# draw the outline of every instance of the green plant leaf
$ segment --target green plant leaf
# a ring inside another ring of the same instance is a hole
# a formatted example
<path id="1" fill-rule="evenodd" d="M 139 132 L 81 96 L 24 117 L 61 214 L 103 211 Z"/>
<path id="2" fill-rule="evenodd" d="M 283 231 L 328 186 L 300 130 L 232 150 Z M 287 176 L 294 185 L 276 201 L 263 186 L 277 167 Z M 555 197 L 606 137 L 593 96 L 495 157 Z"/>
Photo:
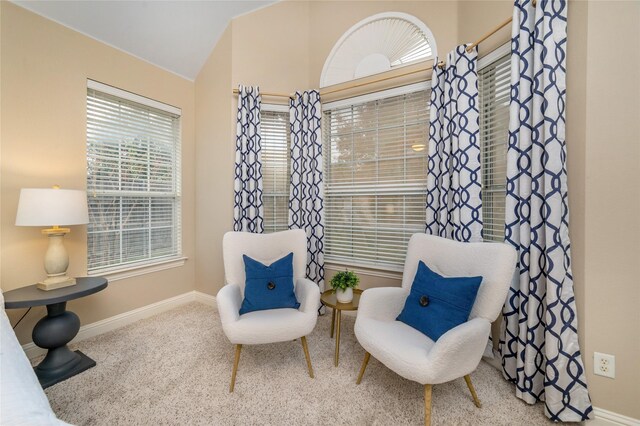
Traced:
<path id="1" fill-rule="evenodd" d="M 345 290 L 348 288 L 356 288 L 358 285 L 360 280 L 358 276 L 354 272 L 346 270 L 347 271 L 341 271 L 335 274 L 333 278 L 331 279 L 330 284 L 333 289 L 338 290 L 336 289 Z"/>

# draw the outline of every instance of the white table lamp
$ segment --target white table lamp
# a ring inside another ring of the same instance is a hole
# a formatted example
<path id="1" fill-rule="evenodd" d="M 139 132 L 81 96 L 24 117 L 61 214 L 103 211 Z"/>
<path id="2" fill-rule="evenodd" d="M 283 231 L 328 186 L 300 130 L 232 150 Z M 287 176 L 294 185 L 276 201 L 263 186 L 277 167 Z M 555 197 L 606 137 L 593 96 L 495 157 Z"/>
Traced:
<path id="1" fill-rule="evenodd" d="M 69 257 L 63 243 L 64 235 L 70 232 L 70 228 L 63 228 L 59 226 L 77 225 L 89 223 L 86 192 L 81 190 L 71 190 L 61 189 L 57 186 L 51 189 L 27 188 L 21 190 L 16 219 L 16 226 L 52 226 L 52 228 L 42 230 L 42 234 L 48 235 L 49 243 L 44 262 L 48 278 L 37 284 L 40 289 L 49 290 L 74 285 L 76 280 L 67 276 L 67 270 L 69 263 Z"/>

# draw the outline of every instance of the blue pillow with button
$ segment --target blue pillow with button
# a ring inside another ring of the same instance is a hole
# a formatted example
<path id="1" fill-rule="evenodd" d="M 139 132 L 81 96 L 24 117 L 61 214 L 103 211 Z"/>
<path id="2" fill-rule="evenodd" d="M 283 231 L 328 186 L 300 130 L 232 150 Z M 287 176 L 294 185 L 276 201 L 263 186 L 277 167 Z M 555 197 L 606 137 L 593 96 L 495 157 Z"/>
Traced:
<path id="1" fill-rule="evenodd" d="M 245 283 L 244 298 L 239 313 L 241 315 L 250 312 L 264 310 L 286 308 L 291 308 L 298 309 L 300 305 L 297 300 L 294 292 L 293 273 L 293 252 L 267 266 L 243 254 L 246 279 Z"/>
<path id="2" fill-rule="evenodd" d="M 467 321 L 473 306 L 482 280 L 482 276 L 470 277 L 445 277 L 431 270 L 424 262 L 420 261 L 409 295 L 406 300 L 403 310 L 396 319 L 418 330 L 435 341 L 451 329 Z"/>

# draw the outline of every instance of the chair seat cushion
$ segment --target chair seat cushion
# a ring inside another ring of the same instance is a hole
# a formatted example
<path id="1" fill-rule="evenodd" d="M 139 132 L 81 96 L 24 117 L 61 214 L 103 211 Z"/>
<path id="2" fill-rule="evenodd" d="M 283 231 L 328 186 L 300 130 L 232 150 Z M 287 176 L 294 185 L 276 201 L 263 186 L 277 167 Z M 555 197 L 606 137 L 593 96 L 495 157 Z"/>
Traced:
<path id="1" fill-rule="evenodd" d="M 424 334 L 402 322 L 372 319 L 373 318 L 358 318 L 354 331 L 361 346 L 375 358 L 398 374 L 407 379 L 421 382 L 423 374 L 430 378 L 431 371 L 428 356 L 434 345 L 434 341 Z"/>
<path id="2" fill-rule="evenodd" d="M 241 315 L 255 311 L 274 309 L 289 308 L 298 309 L 300 306 L 295 296 L 293 279 L 293 253 L 290 253 L 267 266 L 258 261 L 251 258 L 249 256 L 243 255 L 246 279 L 245 284 L 244 298 L 239 313 Z"/>
<path id="3" fill-rule="evenodd" d="M 477 293 L 482 281 L 482 277 L 444 277 L 428 268 L 424 262 L 420 261 L 409 295 L 406 300 L 404 307 L 397 319 L 423 333 L 435 341 L 449 330 L 467 321 L 476 298 Z"/>
<path id="4" fill-rule="evenodd" d="M 277 309 L 257 311 L 251 312 L 240 316 L 238 321 L 227 325 L 229 339 L 235 344 L 260 344 L 281 342 L 288 341 L 310 334 L 316 325 L 317 315 L 315 311 L 310 314 L 294 309 L 286 308 L 288 309 Z"/>

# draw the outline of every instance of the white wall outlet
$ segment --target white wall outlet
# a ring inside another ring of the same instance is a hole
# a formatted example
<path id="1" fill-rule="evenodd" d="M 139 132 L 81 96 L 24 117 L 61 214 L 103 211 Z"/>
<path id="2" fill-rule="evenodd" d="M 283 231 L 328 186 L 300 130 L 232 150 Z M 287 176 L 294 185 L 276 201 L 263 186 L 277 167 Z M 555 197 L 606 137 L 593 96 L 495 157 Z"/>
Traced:
<path id="1" fill-rule="evenodd" d="M 594 352 L 594 374 L 602 376 L 611 378 L 615 378 L 615 356 L 613 355 Z"/>

